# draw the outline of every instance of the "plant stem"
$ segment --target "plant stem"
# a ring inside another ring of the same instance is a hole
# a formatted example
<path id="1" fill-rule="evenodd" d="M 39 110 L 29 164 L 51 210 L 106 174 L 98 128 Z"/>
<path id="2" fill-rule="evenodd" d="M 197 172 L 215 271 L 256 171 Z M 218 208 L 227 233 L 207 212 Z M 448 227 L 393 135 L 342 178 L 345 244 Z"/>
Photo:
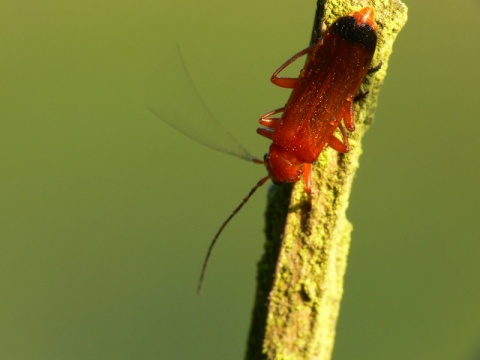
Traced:
<path id="1" fill-rule="evenodd" d="M 372 121 L 379 89 L 385 77 L 394 40 L 407 19 L 407 7 L 398 0 L 329 0 L 323 10 L 324 1 L 319 0 L 314 27 L 318 27 L 321 23 L 317 18 L 323 14 L 327 26 L 340 17 L 366 6 L 374 7 L 378 38 L 373 67 L 382 61 L 382 69 L 366 78 L 362 90 L 369 90 L 368 97 L 355 105 L 356 130 L 349 137 L 351 148 L 350 153 L 342 154 L 328 148 L 321 153 L 315 166 L 312 184 L 311 203 L 307 199 L 302 180 L 293 186 L 288 184 L 275 187 L 270 196 L 266 214 L 266 235 L 265 252 L 258 266 L 257 291 L 246 355 L 246 359 L 311 359 L 326 360 L 331 358 L 334 344 L 336 326 L 342 294 L 352 227 L 346 215 L 354 175 L 358 167 L 361 153 L 361 139 Z"/>

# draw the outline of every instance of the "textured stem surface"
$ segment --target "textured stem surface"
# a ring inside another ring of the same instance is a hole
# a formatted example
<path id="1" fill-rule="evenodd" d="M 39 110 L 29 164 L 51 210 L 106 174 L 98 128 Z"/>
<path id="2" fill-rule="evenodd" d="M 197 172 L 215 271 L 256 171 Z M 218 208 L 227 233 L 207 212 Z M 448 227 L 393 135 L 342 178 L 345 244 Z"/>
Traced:
<path id="1" fill-rule="evenodd" d="M 266 216 L 266 237 L 265 252 L 258 266 L 257 290 L 246 354 L 246 359 L 330 359 L 334 344 L 336 326 L 342 294 L 352 227 L 346 215 L 354 175 L 358 167 L 361 153 L 361 139 L 372 121 L 379 89 L 385 77 L 394 40 L 407 19 L 407 7 L 399 0 L 373 0 L 369 1 L 339 0 L 326 1 L 326 6 L 323 11 L 323 2 L 319 0 L 320 9 L 316 15 L 323 15 L 326 27 L 340 17 L 369 5 L 374 9 L 377 26 L 378 42 L 372 66 L 382 61 L 383 65 L 381 69 L 367 78 L 362 86 L 363 91 L 369 90 L 368 97 L 355 105 L 356 131 L 349 136 L 351 151 L 345 155 L 328 148 L 322 152 L 314 168 L 311 209 L 301 181 L 292 186 L 287 184 L 275 187 L 270 195 Z M 314 27 L 321 23 L 316 19 Z"/>

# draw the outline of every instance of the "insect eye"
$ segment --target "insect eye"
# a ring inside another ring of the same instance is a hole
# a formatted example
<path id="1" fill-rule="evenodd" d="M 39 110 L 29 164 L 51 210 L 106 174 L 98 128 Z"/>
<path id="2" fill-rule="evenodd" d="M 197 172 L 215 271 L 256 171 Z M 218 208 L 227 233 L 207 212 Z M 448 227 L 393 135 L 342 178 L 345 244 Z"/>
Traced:
<path id="1" fill-rule="evenodd" d="M 266 152 L 263 158 L 265 163 L 268 159 L 269 155 L 268 151 L 267 154 Z"/>

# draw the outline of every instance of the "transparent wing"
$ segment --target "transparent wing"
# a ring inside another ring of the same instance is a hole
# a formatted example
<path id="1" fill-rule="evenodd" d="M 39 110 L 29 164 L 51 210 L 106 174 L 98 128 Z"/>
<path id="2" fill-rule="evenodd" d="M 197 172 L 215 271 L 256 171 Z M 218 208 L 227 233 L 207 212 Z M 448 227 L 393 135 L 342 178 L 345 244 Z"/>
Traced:
<path id="1" fill-rule="evenodd" d="M 150 94 L 147 104 L 147 108 L 161 120 L 186 136 L 214 150 L 228 154 L 249 161 L 258 162 L 259 160 L 254 156 L 224 128 L 209 109 L 203 100 L 188 72 L 179 47 L 177 46 L 177 58 L 169 62 L 170 69 L 163 69 L 167 78 L 166 81 L 162 82 L 154 92 L 154 95 Z"/>

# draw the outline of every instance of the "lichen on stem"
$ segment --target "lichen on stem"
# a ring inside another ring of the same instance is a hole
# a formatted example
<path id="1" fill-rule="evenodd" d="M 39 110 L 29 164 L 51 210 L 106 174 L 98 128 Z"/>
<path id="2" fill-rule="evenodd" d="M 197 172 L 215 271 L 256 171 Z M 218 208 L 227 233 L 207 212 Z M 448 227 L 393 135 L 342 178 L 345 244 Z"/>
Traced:
<path id="1" fill-rule="evenodd" d="M 375 11 L 378 40 L 373 64 L 383 63 L 381 70 L 366 78 L 362 88 L 369 91 L 369 97 L 355 105 L 356 131 L 349 136 L 351 151 L 343 155 L 329 148 L 322 152 L 314 168 L 311 198 L 311 207 L 305 193 L 303 182 L 276 186 L 270 193 L 266 216 L 266 235 L 265 252 L 258 265 L 257 290 L 246 354 L 246 359 L 330 359 L 334 347 L 335 332 L 343 290 L 343 281 L 346 268 L 352 225 L 347 219 L 346 213 L 354 175 L 358 167 L 361 153 L 361 139 L 372 121 L 379 89 L 385 77 L 394 40 L 407 19 L 407 7 L 398 0 L 336 0 L 326 1 L 318 0 L 314 31 L 323 23 L 318 19 L 323 16 L 325 25 L 329 26 L 334 20 L 351 12 L 370 5 Z"/>

